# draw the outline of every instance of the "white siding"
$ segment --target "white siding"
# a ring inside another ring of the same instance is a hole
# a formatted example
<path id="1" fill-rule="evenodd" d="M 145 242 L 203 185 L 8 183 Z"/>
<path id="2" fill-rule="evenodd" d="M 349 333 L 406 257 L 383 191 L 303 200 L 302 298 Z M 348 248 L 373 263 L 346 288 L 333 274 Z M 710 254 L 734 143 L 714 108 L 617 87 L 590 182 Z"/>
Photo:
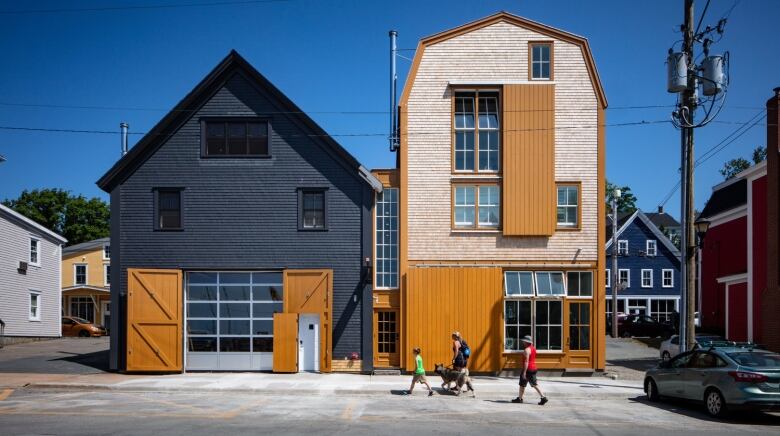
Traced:
<path id="1" fill-rule="evenodd" d="M 599 104 L 580 47 L 512 24 L 501 22 L 426 47 L 408 100 L 408 198 L 409 260 L 507 260 L 550 261 L 577 260 L 596 261 L 599 249 L 597 221 L 597 113 Z M 582 230 L 578 232 L 558 232 L 551 237 L 507 237 L 494 233 L 451 233 L 451 95 L 448 82 L 503 83 L 528 82 L 528 40 L 554 41 L 554 74 L 556 111 L 555 168 L 556 181 L 582 181 Z"/>
<path id="2" fill-rule="evenodd" d="M 60 284 L 61 246 L 34 228 L 9 217 L 0 211 L 0 317 L 5 323 L 5 336 L 56 337 L 61 336 L 61 289 Z M 29 266 L 26 274 L 21 274 L 17 270 L 20 261 L 29 261 L 30 236 L 34 236 L 40 240 L 39 252 L 40 266 Z M 40 321 L 29 321 L 29 298 L 30 290 L 40 291 Z"/>

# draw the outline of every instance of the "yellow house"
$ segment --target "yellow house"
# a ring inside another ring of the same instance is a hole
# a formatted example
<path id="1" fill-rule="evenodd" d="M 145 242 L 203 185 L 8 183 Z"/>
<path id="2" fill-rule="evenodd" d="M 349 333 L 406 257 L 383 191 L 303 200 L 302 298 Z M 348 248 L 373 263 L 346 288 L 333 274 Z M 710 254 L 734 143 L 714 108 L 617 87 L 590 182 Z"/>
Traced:
<path id="1" fill-rule="evenodd" d="M 451 333 L 458 330 L 473 350 L 468 367 L 475 372 L 496 373 L 522 365 L 521 338 L 530 334 L 538 350 L 537 363 L 541 369 L 580 370 L 604 369 L 604 227 L 605 151 L 604 114 L 607 103 L 586 38 L 504 12 L 420 40 L 399 104 L 398 169 L 374 171 L 386 188 L 377 198 L 375 217 L 374 336 L 375 366 L 413 370 L 412 347 L 422 347 L 428 362 L 452 362 Z"/>
<path id="2" fill-rule="evenodd" d="M 104 326 L 108 329 L 110 317 L 110 238 L 102 238 L 67 247 L 62 250 L 62 300 L 63 315 L 79 317 Z"/>

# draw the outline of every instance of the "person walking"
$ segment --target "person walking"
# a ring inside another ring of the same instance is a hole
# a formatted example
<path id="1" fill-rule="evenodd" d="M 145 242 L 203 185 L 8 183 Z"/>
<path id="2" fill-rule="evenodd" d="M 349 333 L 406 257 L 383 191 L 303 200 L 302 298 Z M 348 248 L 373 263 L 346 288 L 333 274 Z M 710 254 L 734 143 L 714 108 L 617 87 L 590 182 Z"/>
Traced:
<path id="1" fill-rule="evenodd" d="M 530 335 L 526 335 L 521 340 L 524 347 L 523 353 L 524 357 L 523 368 L 519 384 L 519 396 L 511 401 L 514 403 L 523 403 L 523 398 L 526 386 L 529 384 L 537 391 L 541 398 L 538 404 L 541 405 L 547 404 L 548 400 L 541 390 L 538 385 L 537 375 L 538 369 L 536 365 L 536 349 L 534 346 Z"/>
<path id="2" fill-rule="evenodd" d="M 463 352 L 463 344 L 459 331 L 454 331 L 451 336 L 452 340 L 453 359 L 452 361 L 453 369 L 459 373 L 455 389 L 460 394 L 460 388 L 463 384 L 466 376 L 468 375 L 467 364 L 467 360 Z"/>
<path id="3" fill-rule="evenodd" d="M 415 370 L 413 376 L 412 382 L 410 388 L 404 395 L 411 395 L 413 392 L 416 383 L 420 383 L 425 385 L 429 390 L 428 396 L 432 396 L 434 393 L 426 378 L 424 366 L 420 348 L 417 347 L 412 350 L 415 357 Z"/>

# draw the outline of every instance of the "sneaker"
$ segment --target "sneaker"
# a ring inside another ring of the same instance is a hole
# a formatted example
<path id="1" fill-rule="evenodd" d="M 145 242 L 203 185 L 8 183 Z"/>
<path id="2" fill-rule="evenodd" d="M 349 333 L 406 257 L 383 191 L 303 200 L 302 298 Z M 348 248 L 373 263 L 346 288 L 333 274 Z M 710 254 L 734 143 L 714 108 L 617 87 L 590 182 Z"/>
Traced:
<path id="1" fill-rule="evenodd" d="M 518 397 L 516 398 L 511 400 L 512 403 L 523 403 L 523 399 L 522 399 Z"/>
<path id="2" fill-rule="evenodd" d="M 434 395 L 434 392 L 431 390 L 428 395 L 429 397 Z"/>
<path id="3" fill-rule="evenodd" d="M 541 405 L 545 405 L 548 401 L 547 397 L 542 397 L 538 404 Z"/>

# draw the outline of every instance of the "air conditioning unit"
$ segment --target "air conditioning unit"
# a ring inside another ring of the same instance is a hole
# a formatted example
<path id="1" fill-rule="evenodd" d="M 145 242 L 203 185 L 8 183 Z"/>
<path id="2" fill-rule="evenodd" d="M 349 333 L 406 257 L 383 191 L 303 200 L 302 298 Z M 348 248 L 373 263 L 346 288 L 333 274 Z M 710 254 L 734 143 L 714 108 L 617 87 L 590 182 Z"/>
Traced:
<path id="1" fill-rule="evenodd" d="M 20 272 L 25 274 L 28 269 L 28 262 L 24 261 L 20 261 L 19 263 L 18 270 Z"/>

